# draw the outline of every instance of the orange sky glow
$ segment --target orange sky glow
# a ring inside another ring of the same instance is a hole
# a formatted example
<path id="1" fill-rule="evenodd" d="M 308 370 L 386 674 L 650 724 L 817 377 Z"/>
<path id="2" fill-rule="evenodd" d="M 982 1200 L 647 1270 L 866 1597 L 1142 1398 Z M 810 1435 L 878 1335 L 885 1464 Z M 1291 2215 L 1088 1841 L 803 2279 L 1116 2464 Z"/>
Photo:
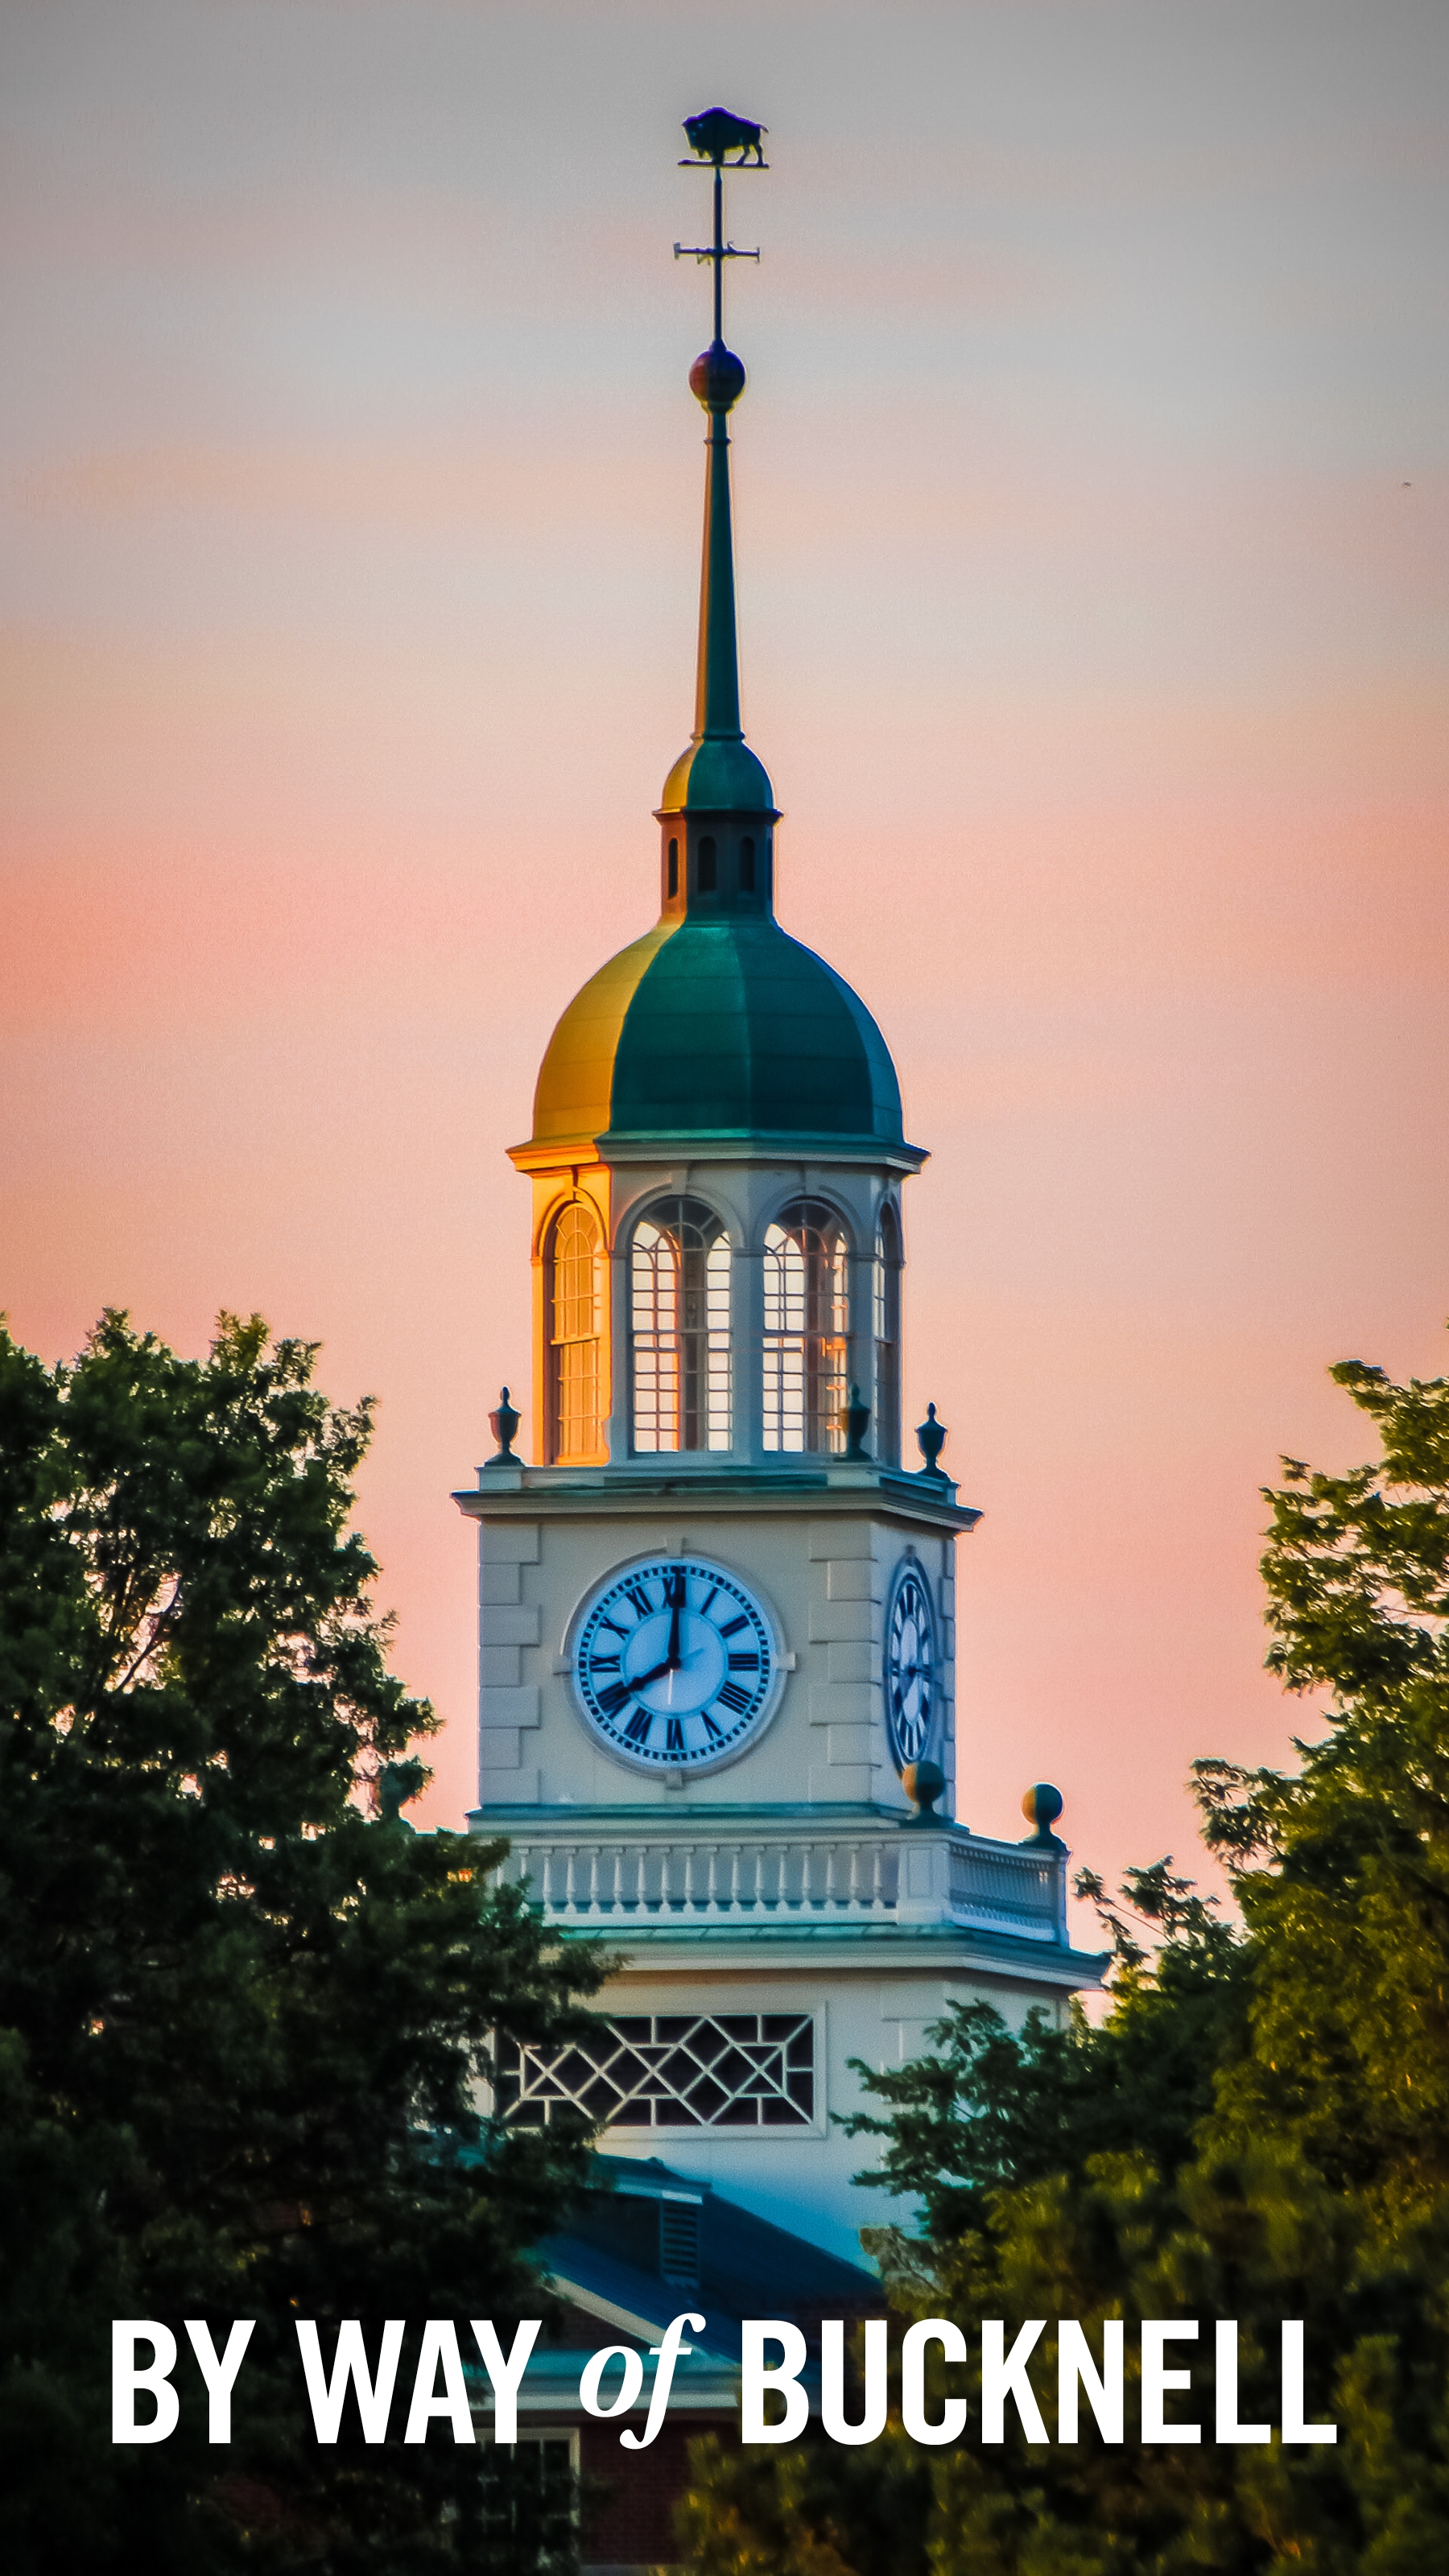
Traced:
<path id="1" fill-rule="evenodd" d="M 1323 1372 L 1345 1355 L 1424 1375 L 1449 1367 L 1445 594 L 1449 21 L 1417 6 L 928 5 L 620 8 L 45 3 L 11 9 L 0 40 L 10 390 L 0 444 L 2 1306 L 47 1357 L 72 1352 L 105 1303 L 195 1351 L 223 1306 L 319 1341 L 328 1392 L 381 1399 L 359 1512 L 399 1618 L 396 1667 L 447 1719 L 420 1821 L 456 1824 L 473 1797 L 473 1535 L 447 1498 L 474 1474 L 500 1381 L 527 1395 L 528 1191 L 508 1166 L 552 1022 L 594 966 L 652 919 L 658 877 L 653 805 L 690 722 L 703 425 L 684 380 L 707 329 L 705 283 L 669 250 L 703 220 L 704 184 L 676 168 L 679 118 L 717 96 L 766 120 L 773 169 L 735 185 L 730 231 L 765 257 L 730 280 L 729 334 L 751 372 L 734 424 L 745 722 L 782 799 L 780 916 L 863 992 L 894 1051 L 924 1172 L 908 1189 L 907 1420 L 939 1404 L 952 1472 L 986 1517 L 963 1549 L 961 1814 L 980 1831 L 1014 1836 L 1024 1786 L 1055 1779 L 1076 1857 L 1108 1872 L 1194 1846 L 1184 1775 L 1195 1753 L 1277 1761 L 1315 1718 L 1266 1679 L 1255 1557 L 1279 1452 L 1346 1465 L 1367 1437 Z"/>

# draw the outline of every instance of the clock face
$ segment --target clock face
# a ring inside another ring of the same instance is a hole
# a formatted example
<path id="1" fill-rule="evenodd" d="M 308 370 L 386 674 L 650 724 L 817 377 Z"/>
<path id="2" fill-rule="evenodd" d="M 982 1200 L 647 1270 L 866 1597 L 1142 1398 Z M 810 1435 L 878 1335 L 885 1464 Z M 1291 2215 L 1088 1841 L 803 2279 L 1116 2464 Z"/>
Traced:
<path id="1" fill-rule="evenodd" d="M 577 1628 L 572 1667 L 575 1691 L 586 1722 L 615 1756 L 646 1772 L 682 1767 L 698 1772 L 735 1758 L 759 1732 L 774 1705 L 783 1671 L 772 1620 L 744 1582 L 713 1564 L 687 1556 L 647 1562 L 610 1580 L 586 1601 Z"/>
<path id="2" fill-rule="evenodd" d="M 930 1739 L 935 1713 L 935 1623 L 928 1587 L 919 1565 L 909 1557 L 899 1570 L 891 1594 L 886 1626 L 884 1676 L 887 1728 L 897 1772 L 923 1757 Z"/>

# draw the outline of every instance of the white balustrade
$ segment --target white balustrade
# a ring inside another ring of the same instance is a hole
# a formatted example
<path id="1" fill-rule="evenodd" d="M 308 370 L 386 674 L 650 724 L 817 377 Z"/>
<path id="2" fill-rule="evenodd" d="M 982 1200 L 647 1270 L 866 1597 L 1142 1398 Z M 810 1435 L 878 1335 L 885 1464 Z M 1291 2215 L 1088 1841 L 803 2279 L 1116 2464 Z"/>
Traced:
<path id="1" fill-rule="evenodd" d="M 937 1894 L 927 1910 L 936 1917 L 1043 1939 L 1061 1938 L 1060 1863 L 1048 1855 L 957 1838 L 918 1840 L 908 1829 L 871 1834 L 656 1840 L 598 1836 L 515 1840 L 507 1867 L 512 1877 L 530 1881 L 548 1919 L 574 1924 L 683 1920 L 819 1919 L 892 1920 L 905 1913 L 901 1859 L 908 1847 L 918 1874 L 923 1863 Z M 911 1919 L 923 1919 L 919 1901 L 909 1907 Z"/>

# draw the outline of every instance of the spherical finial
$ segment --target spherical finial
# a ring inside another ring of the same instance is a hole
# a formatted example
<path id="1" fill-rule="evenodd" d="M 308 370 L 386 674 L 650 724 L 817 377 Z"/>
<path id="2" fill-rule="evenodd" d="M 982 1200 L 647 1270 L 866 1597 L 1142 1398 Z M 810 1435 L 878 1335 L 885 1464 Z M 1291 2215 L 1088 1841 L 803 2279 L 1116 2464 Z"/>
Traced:
<path id="1" fill-rule="evenodd" d="M 721 341 L 717 340 L 692 363 L 689 379 L 690 387 L 699 402 L 711 413 L 728 413 L 745 387 L 746 373 L 743 364 Z"/>
<path id="2" fill-rule="evenodd" d="M 902 1784 L 916 1811 L 913 1822 L 924 1823 L 940 1821 L 931 1812 L 947 1785 L 944 1772 L 937 1762 L 926 1759 L 906 1765 L 901 1773 Z"/>
<path id="3" fill-rule="evenodd" d="M 1028 1788 L 1022 1799 L 1022 1812 L 1028 1822 L 1036 1828 L 1036 1839 L 1043 1841 L 1055 1840 L 1052 1829 L 1063 1810 L 1064 1800 L 1056 1787 L 1047 1783 L 1037 1783 Z"/>

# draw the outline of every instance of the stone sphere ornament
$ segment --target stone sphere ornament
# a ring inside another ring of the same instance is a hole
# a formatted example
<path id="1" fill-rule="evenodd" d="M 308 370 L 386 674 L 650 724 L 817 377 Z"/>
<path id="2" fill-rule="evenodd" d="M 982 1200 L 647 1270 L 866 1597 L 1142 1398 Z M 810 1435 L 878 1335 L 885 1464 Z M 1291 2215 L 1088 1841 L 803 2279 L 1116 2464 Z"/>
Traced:
<path id="1" fill-rule="evenodd" d="M 940 1765 L 930 1760 L 920 1760 L 906 1765 L 902 1773 L 902 1784 L 916 1809 L 916 1815 L 911 1821 L 924 1824 L 944 1821 L 933 1815 L 932 1810 L 946 1788 L 946 1777 Z"/>
<path id="2" fill-rule="evenodd" d="M 1053 1843 L 1057 1840 L 1052 1829 L 1063 1810 L 1064 1800 L 1058 1789 L 1050 1783 L 1037 1783 L 1028 1788 L 1022 1799 L 1022 1812 L 1028 1822 L 1036 1828 L 1035 1840 Z"/>

